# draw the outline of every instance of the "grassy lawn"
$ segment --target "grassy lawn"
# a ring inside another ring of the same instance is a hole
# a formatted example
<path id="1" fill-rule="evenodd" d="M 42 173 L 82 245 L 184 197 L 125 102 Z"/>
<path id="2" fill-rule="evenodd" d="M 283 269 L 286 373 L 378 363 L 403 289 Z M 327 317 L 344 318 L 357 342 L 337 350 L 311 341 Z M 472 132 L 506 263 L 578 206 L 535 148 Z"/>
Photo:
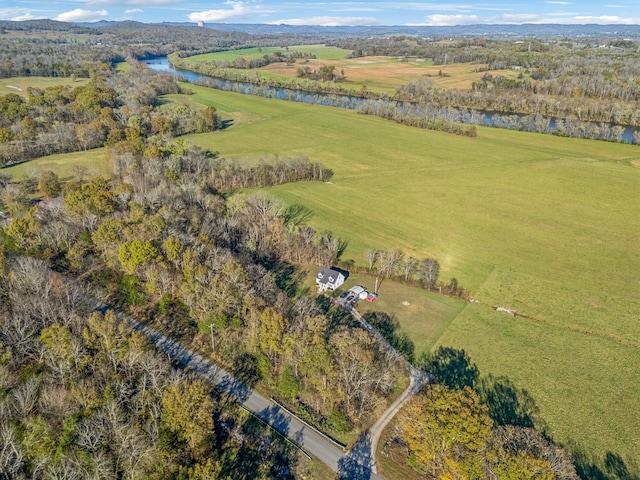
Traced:
<path id="1" fill-rule="evenodd" d="M 384 280 L 378 289 L 379 297 L 375 302 L 360 301 L 356 308 L 362 314 L 379 311 L 387 313 L 399 321 L 399 331 L 407 333 L 414 343 L 416 359 L 423 353 L 429 352 L 447 329 L 452 320 L 464 309 L 466 302 L 458 299 L 450 298 L 396 281 Z M 374 287 L 375 277 L 367 275 L 351 273 L 340 291 L 345 291 L 354 286 L 361 285 L 371 292 Z M 303 286 L 309 292 L 315 291 L 315 276 L 317 272 L 317 267 L 307 267 L 303 270 L 307 273 Z"/>
<path id="2" fill-rule="evenodd" d="M 17 180 L 29 177 L 39 177 L 40 173 L 45 170 L 52 170 L 56 172 L 60 178 L 64 181 L 77 178 L 73 167 L 79 166 L 83 166 L 87 168 L 89 178 L 98 175 L 111 176 L 111 168 L 106 148 L 100 148 L 87 151 L 76 152 L 64 154 L 58 154 L 44 157 L 2 169 L 1 172 L 9 174 Z"/>
<path id="3" fill-rule="evenodd" d="M 506 314 L 500 314 L 483 305 L 468 304 L 439 340 L 438 344 L 457 347 L 467 351 L 482 373 L 507 376 L 517 385 L 530 393 L 537 405 L 552 437 L 567 446 L 575 444 L 602 459 L 607 452 L 622 456 L 631 471 L 637 470 L 640 448 L 638 413 L 640 349 L 636 346 L 601 337 Z"/>
<path id="4" fill-rule="evenodd" d="M 286 49 L 282 47 L 256 47 L 250 48 L 208 53 L 189 57 L 196 61 L 209 61 L 222 60 L 231 61 L 239 57 L 250 59 L 258 58 L 278 52 L 287 53 Z M 334 47 L 319 44 L 313 45 L 301 45 L 289 46 L 289 51 L 313 54 L 319 59 L 334 60 L 343 59 L 352 51 Z"/>
<path id="5" fill-rule="evenodd" d="M 404 332 L 413 340 L 415 348 L 415 357 L 418 358 L 423 353 L 429 352 L 446 330 L 451 322 L 466 305 L 464 301 L 447 297 L 399 282 L 384 280 L 378 290 L 379 298 L 374 302 L 360 301 L 357 305 L 357 310 L 362 314 L 378 311 L 385 312 L 397 319 L 400 325 L 400 331 Z M 374 277 L 357 274 L 351 274 L 345 285 L 347 289 L 356 285 L 361 285 L 371 291 L 374 287 L 375 281 Z"/>
<path id="6" fill-rule="evenodd" d="M 59 85 L 71 86 L 74 87 L 82 85 L 88 81 L 88 79 L 82 78 L 74 80 L 70 78 L 56 77 L 13 77 L 0 79 L 0 95 L 5 95 L 11 93 L 15 93 L 26 98 L 28 95 L 26 90 L 30 87 L 44 89 L 48 87 Z"/>
<path id="7" fill-rule="evenodd" d="M 297 183 L 269 189 L 286 204 L 301 203 L 315 212 L 309 223 L 320 231 L 329 230 L 350 242 L 343 258 L 365 264 L 365 249 L 398 247 L 419 258 L 431 256 L 440 260 L 444 282 L 454 277 L 485 305 L 467 306 L 460 314 L 454 307 L 441 327 L 422 328 L 419 317 L 430 308 L 407 312 L 383 299 L 375 307 L 395 313 L 403 328 L 415 336 L 417 351 L 437 343 L 466 349 L 484 373 L 504 374 L 533 395 L 555 440 L 566 443 L 572 440 L 599 456 L 609 451 L 640 462 L 634 431 L 640 431 L 638 350 L 640 334 L 638 286 L 640 227 L 632 219 L 640 218 L 638 148 L 633 146 L 484 128 L 472 139 L 407 127 L 343 110 L 269 100 L 194 87 L 194 100 L 215 106 L 235 123 L 226 131 L 191 136 L 192 140 L 225 156 L 257 158 L 266 154 L 303 152 L 336 172 L 330 183 Z M 488 306 L 506 306 L 534 319 L 525 320 L 496 312 Z"/>

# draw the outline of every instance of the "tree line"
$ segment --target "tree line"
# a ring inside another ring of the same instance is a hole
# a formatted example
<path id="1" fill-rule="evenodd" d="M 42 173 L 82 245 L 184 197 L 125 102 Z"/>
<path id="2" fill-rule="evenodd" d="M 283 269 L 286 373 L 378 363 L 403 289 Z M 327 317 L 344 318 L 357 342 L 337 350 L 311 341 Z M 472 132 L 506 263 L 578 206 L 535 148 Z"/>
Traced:
<path id="1" fill-rule="evenodd" d="M 274 63 L 281 63 L 294 64 L 298 58 L 307 60 L 316 58 L 315 54 L 290 50 L 289 51 L 288 46 L 284 52 L 276 51 L 271 54 L 266 54 L 256 58 L 249 58 L 242 56 L 240 56 L 232 60 L 213 60 L 212 63 L 216 66 L 220 68 L 251 69 L 261 68 Z"/>
<path id="2" fill-rule="evenodd" d="M 447 42 L 424 38 L 395 37 L 383 39 L 341 39 L 331 44 L 354 51 L 351 56 L 379 55 L 420 58 L 444 66 L 450 63 L 468 63 L 487 74 L 470 89 L 451 89 L 431 88 L 429 92 L 414 92 L 418 82 L 397 88 L 396 99 L 481 110 L 544 116 L 557 118 L 638 126 L 640 122 L 637 111 L 640 98 L 640 88 L 635 81 L 640 71 L 637 53 L 639 46 L 637 41 L 619 42 L 612 40 L 597 42 L 590 38 L 572 41 L 552 39 L 547 40 L 502 41 L 493 39 L 471 38 Z M 516 68 L 520 73 L 517 79 L 508 79 L 502 74 L 492 75 L 491 71 Z"/>

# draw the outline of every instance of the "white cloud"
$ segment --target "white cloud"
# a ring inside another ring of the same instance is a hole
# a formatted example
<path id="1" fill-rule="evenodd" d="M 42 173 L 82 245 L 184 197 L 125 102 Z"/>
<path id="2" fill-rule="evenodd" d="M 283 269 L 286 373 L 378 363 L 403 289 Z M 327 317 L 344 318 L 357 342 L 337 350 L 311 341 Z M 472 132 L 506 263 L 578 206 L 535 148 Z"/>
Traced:
<path id="1" fill-rule="evenodd" d="M 577 16 L 572 19 L 576 22 L 574 23 L 585 24 L 628 24 L 635 25 L 640 24 L 640 18 L 626 17 L 612 16 L 608 16 L 604 15 L 602 16 Z"/>
<path id="2" fill-rule="evenodd" d="M 315 17 L 283 19 L 267 22 L 269 24 L 277 24 L 297 25 L 302 26 L 306 25 L 325 26 L 362 26 L 377 25 L 381 23 L 375 18 L 359 17 L 345 17 L 323 16 L 313 16 Z"/>
<path id="3" fill-rule="evenodd" d="M 420 25 L 431 26 L 445 26 L 468 25 L 483 23 L 480 18 L 476 15 L 465 15 L 459 14 L 451 15 L 435 14 L 427 17 L 427 22 Z"/>
<path id="4" fill-rule="evenodd" d="M 33 20 L 47 18 L 43 16 L 35 16 L 30 12 L 28 12 L 10 19 L 13 21 L 20 21 Z"/>
<path id="5" fill-rule="evenodd" d="M 83 6 L 96 8 L 101 7 L 142 7 L 147 8 L 160 7 L 179 3 L 179 0 L 76 0 L 76 4 L 81 2 L 85 5 Z"/>
<path id="6" fill-rule="evenodd" d="M 218 9 L 199 12 L 193 12 L 188 15 L 189 20 L 193 22 L 219 22 L 231 18 L 256 13 L 269 13 L 261 9 L 260 5 L 253 4 L 248 2 L 238 1 L 227 1 L 224 5 L 229 5 L 231 9 Z"/>
<path id="7" fill-rule="evenodd" d="M 125 14 L 139 13 L 143 13 L 144 11 L 143 9 L 139 8 L 135 8 L 131 9 L 125 10 Z"/>
<path id="8" fill-rule="evenodd" d="M 16 7 L 10 8 L 0 9 L 0 19 L 3 20 L 20 21 L 38 19 L 47 17 L 40 15 L 34 15 L 32 10 Z"/>
<path id="9" fill-rule="evenodd" d="M 555 23 L 549 20 L 545 21 L 540 15 L 536 14 L 506 14 L 490 18 L 486 23 L 497 24 L 514 24 L 537 23 Z"/>
<path id="10" fill-rule="evenodd" d="M 74 9 L 74 10 L 62 13 L 55 17 L 54 20 L 65 22 L 88 22 L 97 21 L 98 19 L 106 17 L 109 13 L 105 10 L 94 11 L 79 9 Z"/>
<path id="11" fill-rule="evenodd" d="M 481 24 L 564 24 L 570 25 L 593 24 L 620 24 L 633 25 L 640 24 L 640 18 L 612 16 L 613 15 L 593 16 L 580 15 L 573 12 L 554 13 L 543 15 L 522 13 L 524 14 L 508 14 L 486 17 L 480 17 L 476 15 L 466 15 L 462 14 L 448 15 L 437 14 L 428 16 L 425 23 L 406 24 L 412 26 L 451 26 Z"/>

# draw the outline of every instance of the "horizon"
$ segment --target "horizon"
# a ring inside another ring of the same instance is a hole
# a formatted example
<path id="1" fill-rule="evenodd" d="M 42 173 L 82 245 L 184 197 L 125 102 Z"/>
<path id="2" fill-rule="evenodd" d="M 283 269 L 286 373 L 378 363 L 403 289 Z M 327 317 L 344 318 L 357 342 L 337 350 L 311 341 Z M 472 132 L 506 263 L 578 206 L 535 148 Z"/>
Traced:
<path id="1" fill-rule="evenodd" d="M 19 21 L 45 19 L 74 23 L 116 22 L 130 20 L 145 23 L 181 23 L 278 25 L 328 27 L 456 27 L 491 25 L 613 25 L 640 26 L 640 4 L 632 0 L 619 0 L 604 4 L 592 0 L 580 1 L 549 0 L 513 1 L 497 0 L 491 3 L 476 2 L 440 3 L 408 1 L 402 2 L 376 1 L 364 2 L 360 1 L 248 0 L 227 0 L 214 3 L 184 0 L 63 0 L 54 4 L 30 0 L 19 0 L 10 7 L 0 8 L 0 20 Z"/>

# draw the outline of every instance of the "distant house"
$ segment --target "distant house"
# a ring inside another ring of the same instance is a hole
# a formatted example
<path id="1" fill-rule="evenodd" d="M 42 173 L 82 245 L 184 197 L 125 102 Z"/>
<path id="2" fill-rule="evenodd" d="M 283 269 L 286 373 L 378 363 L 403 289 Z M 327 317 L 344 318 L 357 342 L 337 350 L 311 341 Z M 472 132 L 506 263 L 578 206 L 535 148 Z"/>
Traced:
<path id="1" fill-rule="evenodd" d="M 318 292 L 323 292 L 329 289 L 333 290 L 338 287 L 342 285 L 345 281 L 345 276 L 340 272 L 336 270 L 328 268 L 321 268 L 316 277 L 316 283 L 318 287 Z"/>

